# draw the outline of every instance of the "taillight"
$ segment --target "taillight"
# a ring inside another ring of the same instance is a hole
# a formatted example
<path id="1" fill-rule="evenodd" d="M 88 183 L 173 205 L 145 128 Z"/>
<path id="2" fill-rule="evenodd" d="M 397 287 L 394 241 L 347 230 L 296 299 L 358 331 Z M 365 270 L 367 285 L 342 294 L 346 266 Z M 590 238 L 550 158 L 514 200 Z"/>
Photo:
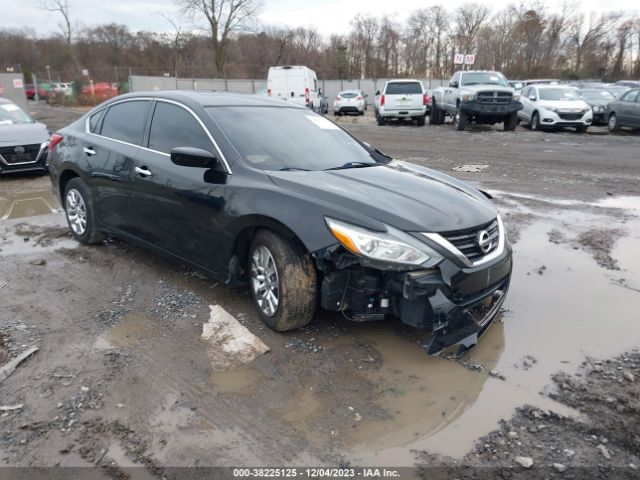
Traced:
<path id="1" fill-rule="evenodd" d="M 272 95 L 272 91 L 271 88 L 268 88 L 267 91 L 267 95 L 270 96 Z"/>
<path id="2" fill-rule="evenodd" d="M 363 97 L 361 96 L 357 96 L 357 100 L 363 100 Z"/>
<path id="3" fill-rule="evenodd" d="M 52 134 L 49 140 L 49 149 L 50 151 L 54 151 L 56 146 L 63 140 L 63 136 L 59 134 Z"/>
<path id="4" fill-rule="evenodd" d="M 381 95 L 380 100 L 380 105 L 383 106 L 385 105 L 385 95 Z"/>
<path id="5" fill-rule="evenodd" d="M 423 96 L 423 105 L 430 105 L 431 103 L 431 97 L 429 95 L 425 94 Z"/>
<path id="6" fill-rule="evenodd" d="M 337 96 L 336 99 L 336 101 L 339 101 L 343 99 L 339 96 Z"/>

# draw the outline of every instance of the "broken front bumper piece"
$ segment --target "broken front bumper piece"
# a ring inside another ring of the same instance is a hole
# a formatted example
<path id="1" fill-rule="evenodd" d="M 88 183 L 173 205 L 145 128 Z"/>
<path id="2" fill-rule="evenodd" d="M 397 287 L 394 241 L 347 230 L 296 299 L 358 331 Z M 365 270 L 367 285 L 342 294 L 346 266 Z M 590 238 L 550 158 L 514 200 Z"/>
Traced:
<path id="1" fill-rule="evenodd" d="M 512 268 L 511 248 L 507 245 L 502 255 L 490 263 L 477 267 L 463 268 L 447 259 L 433 269 L 404 272 L 400 271 L 388 271 L 362 265 L 357 258 L 347 253 L 334 252 L 330 256 L 332 261 L 320 260 L 319 263 L 326 273 L 322 282 L 321 297 L 322 307 L 329 310 L 343 311 L 348 318 L 355 321 L 381 320 L 388 314 L 396 315 L 404 323 L 417 328 L 432 330 L 433 334 L 426 348 L 429 355 L 437 355 L 447 348 L 458 344 L 460 354 L 474 346 L 499 312 L 508 290 Z"/>

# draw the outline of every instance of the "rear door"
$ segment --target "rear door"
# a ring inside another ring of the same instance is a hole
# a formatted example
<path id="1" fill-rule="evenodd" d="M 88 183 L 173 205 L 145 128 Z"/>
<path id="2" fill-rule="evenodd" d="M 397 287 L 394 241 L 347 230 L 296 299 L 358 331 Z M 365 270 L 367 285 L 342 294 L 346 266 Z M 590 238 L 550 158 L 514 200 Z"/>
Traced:
<path id="1" fill-rule="evenodd" d="M 630 119 L 632 123 L 635 127 L 640 127 L 640 89 L 639 91 L 634 104 L 632 107 L 631 115 L 631 119 Z"/>
<path id="2" fill-rule="evenodd" d="M 387 110 L 408 111 L 420 110 L 423 105 L 423 95 L 424 91 L 421 82 L 389 82 L 385 92 L 385 107 Z"/>
<path id="3" fill-rule="evenodd" d="M 82 141 L 82 156 L 87 165 L 86 170 L 90 175 L 89 183 L 92 191 L 93 203 L 98 217 L 103 224 L 114 229 L 130 233 L 136 222 L 131 207 L 131 184 L 135 157 L 139 152 L 151 104 L 151 100 L 128 100 L 111 105 L 90 117 L 88 127 L 89 131 Z"/>
<path id="4" fill-rule="evenodd" d="M 633 117 L 634 109 L 638 95 L 639 90 L 630 90 L 624 94 L 621 98 L 619 102 L 619 107 L 617 112 L 619 121 L 621 125 L 630 126 L 635 125 L 634 120 L 635 121 Z"/>
<path id="5" fill-rule="evenodd" d="M 168 252 L 211 269 L 216 254 L 215 243 L 220 231 L 216 218 L 224 203 L 224 175 L 220 176 L 220 183 L 214 180 L 204 181 L 207 169 L 178 166 L 170 161 L 170 151 L 177 147 L 194 147 L 209 151 L 220 157 L 205 130 L 195 115 L 187 107 L 171 102 L 159 100 L 155 103 L 149 128 L 147 144 L 136 161 L 136 171 L 133 182 L 133 204 L 138 220 L 137 237 Z"/>

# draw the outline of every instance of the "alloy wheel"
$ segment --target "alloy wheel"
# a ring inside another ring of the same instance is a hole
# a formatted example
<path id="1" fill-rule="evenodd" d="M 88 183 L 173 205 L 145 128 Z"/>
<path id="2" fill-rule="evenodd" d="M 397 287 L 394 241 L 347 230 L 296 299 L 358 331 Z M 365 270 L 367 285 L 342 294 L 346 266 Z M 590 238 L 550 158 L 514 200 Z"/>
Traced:
<path id="1" fill-rule="evenodd" d="M 609 130 L 615 130 L 616 126 L 617 119 L 615 115 L 611 115 L 609 118 L 608 124 Z"/>
<path id="2" fill-rule="evenodd" d="M 254 251 L 252 256 L 250 269 L 251 273 L 251 282 L 253 291 L 260 310 L 267 316 L 272 317 L 276 314 L 279 303 L 279 279 L 275 261 L 271 253 L 267 247 L 263 245 L 259 245 Z"/>
<path id="3" fill-rule="evenodd" d="M 85 201 L 79 191 L 75 189 L 71 189 L 67 192 L 66 199 L 66 214 L 70 227 L 76 235 L 82 236 L 86 232 L 87 226 L 87 213 Z"/>

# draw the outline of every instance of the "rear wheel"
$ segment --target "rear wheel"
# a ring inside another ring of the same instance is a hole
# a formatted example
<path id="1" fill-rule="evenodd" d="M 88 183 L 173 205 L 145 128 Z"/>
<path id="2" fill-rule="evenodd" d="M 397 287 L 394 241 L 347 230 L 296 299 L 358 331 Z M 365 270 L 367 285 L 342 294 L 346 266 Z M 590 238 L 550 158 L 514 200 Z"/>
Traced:
<path id="1" fill-rule="evenodd" d="M 539 131 L 540 129 L 540 123 L 539 116 L 538 112 L 534 112 L 532 115 L 530 122 L 530 129 L 534 131 Z"/>
<path id="2" fill-rule="evenodd" d="M 443 123 L 444 117 L 443 113 L 437 108 L 435 102 L 432 105 L 430 113 L 430 124 L 435 125 L 439 125 Z"/>
<path id="3" fill-rule="evenodd" d="M 615 113 L 611 113 L 609 116 L 608 123 L 608 128 L 610 132 L 616 132 L 620 130 L 620 125 L 617 119 L 617 117 Z"/>
<path id="4" fill-rule="evenodd" d="M 425 117 L 427 116 L 421 116 L 417 118 L 417 125 L 420 126 L 424 126 L 425 124 Z"/>
<path id="5" fill-rule="evenodd" d="M 280 235 L 268 230 L 261 230 L 255 236 L 251 243 L 249 260 L 250 282 L 252 294 L 258 313 L 265 324 L 276 331 L 287 331 L 302 327 L 310 322 L 315 312 L 317 289 L 316 273 L 310 256 L 301 251 Z"/>
<path id="6" fill-rule="evenodd" d="M 465 129 L 467 122 L 466 114 L 459 108 L 458 107 L 454 115 L 453 124 L 455 130 L 458 131 L 462 131 Z"/>
<path id="7" fill-rule="evenodd" d="M 504 131 L 513 131 L 515 130 L 518 123 L 518 117 L 516 112 L 514 112 L 504 119 Z"/>
<path id="8" fill-rule="evenodd" d="M 377 123 L 380 127 L 381 126 L 385 125 L 386 122 L 385 119 L 378 114 L 376 115 Z"/>
<path id="9" fill-rule="evenodd" d="M 97 221 L 91 201 L 90 189 L 81 178 L 76 177 L 72 179 L 67 183 L 64 194 L 64 207 L 68 224 L 74 238 L 79 242 L 83 244 L 91 244 L 100 243 L 104 238 L 104 234 L 97 229 Z"/>

